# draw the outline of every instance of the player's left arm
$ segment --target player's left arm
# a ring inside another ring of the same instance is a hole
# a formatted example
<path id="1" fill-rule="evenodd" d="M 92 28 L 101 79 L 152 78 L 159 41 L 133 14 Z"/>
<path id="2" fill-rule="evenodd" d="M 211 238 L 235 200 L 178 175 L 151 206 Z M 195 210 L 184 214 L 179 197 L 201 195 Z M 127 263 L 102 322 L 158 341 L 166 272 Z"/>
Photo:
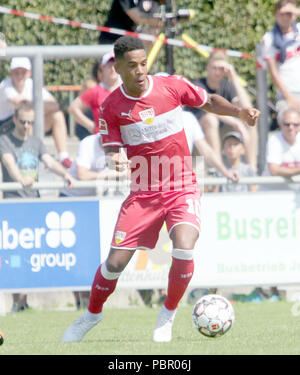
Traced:
<path id="1" fill-rule="evenodd" d="M 241 108 L 231 103 L 227 100 L 219 95 L 215 94 L 208 94 L 207 101 L 202 107 L 198 107 L 208 112 L 211 112 L 215 114 L 220 115 L 231 116 L 239 118 L 250 126 L 255 126 L 261 113 L 255 108 L 249 107 L 245 107 Z"/>

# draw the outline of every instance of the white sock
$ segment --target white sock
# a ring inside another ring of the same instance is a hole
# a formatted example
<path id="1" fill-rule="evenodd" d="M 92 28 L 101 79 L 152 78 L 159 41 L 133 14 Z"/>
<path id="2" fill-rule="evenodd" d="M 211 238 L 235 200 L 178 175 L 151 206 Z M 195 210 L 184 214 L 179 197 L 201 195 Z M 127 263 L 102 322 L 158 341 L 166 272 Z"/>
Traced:
<path id="1" fill-rule="evenodd" d="M 92 313 L 88 310 L 86 310 L 84 314 L 84 318 L 87 320 L 92 321 L 98 321 L 102 319 L 102 312 L 98 313 Z"/>

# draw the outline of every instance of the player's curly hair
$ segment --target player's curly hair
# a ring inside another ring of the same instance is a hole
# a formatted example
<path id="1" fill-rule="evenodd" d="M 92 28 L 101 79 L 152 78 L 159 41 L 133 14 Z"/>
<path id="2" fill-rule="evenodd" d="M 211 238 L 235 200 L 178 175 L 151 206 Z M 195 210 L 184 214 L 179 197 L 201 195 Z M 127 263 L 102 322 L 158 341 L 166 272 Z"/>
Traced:
<path id="1" fill-rule="evenodd" d="M 115 59 L 121 59 L 123 58 L 125 53 L 131 51 L 141 49 L 145 49 L 144 43 L 139 39 L 134 37 L 128 36 L 123 36 L 119 38 L 118 38 L 114 44 L 114 49 Z"/>

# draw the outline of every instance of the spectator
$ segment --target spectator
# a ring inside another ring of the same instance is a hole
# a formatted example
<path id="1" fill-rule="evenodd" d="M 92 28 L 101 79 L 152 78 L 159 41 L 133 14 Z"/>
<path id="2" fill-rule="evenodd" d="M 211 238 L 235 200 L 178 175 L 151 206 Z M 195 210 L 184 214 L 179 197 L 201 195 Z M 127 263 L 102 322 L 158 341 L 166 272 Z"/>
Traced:
<path id="1" fill-rule="evenodd" d="M 290 108 L 278 114 L 278 122 L 280 130 L 271 136 L 270 137 L 267 144 L 266 159 L 266 166 L 263 175 L 281 176 L 286 178 L 290 178 L 300 174 L 300 136 L 299 132 L 300 128 L 300 113 L 297 109 Z M 294 189 L 299 190 L 299 186 L 295 184 L 277 184 L 270 187 L 273 189 Z"/>
<path id="2" fill-rule="evenodd" d="M 278 113 L 290 107 L 300 110 L 300 56 L 299 52 L 300 44 L 300 23 L 296 23 L 297 16 L 300 14 L 300 10 L 298 9 L 296 0 L 279 0 L 275 6 L 275 24 L 273 30 L 267 32 L 263 37 L 262 57 L 266 60 L 269 71 L 273 82 L 276 87 L 277 92 L 276 101 L 276 109 Z"/>
<path id="3" fill-rule="evenodd" d="M 243 139 L 241 134 L 235 131 L 225 134 L 223 141 L 223 151 L 225 158 L 225 165 L 228 170 L 236 173 L 241 177 L 252 177 L 256 175 L 254 171 L 250 165 L 242 161 L 242 157 L 245 152 L 245 148 Z M 224 192 L 246 192 L 248 191 L 253 192 L 257 190 L 257 188 L 254 184 L 249 186 L 245 184 L 229 184 L 225 185 L 221 185 L 217 191 Z M 217 171 L 217 177 L 222 177 L 221 173 Z"/>
<path id="4" fill-rule="evenodd" d="M 121 82 L 119 77 L 114 68 L 114 55 L 112 52 L 108 52 L 102 57 L 101 64 L 101 70 L 102 78 L 101 82 L 97 85 L 88 89 L 71 103 L 69 108 L 69 112 L 79 124 L 83 126 L 88 132 L 90 134 L 99 132 L 99 122 L 100 108 L 101 104 L 104 100 L 113 90 L 119 86 Z M 90 108 L 91 109 L 94 121 L 84 113 Z"/>
<path id="5" fill-rule="evenodd" d="M 184 119 L 184 123 L 183 125 L 189 147 L 191 154 L 192 154 L 196 151 L 199 155 L 203 155 L 205 162 L 211 166 L 215 167 L 223 177 L 224 176 L 228 178 L 234 182 L 238 182 L 240 176 L 234 171 L 232 171 L 225 167 L 224 163 L 216 156 L 212 148 L 206 140 L 203 132 L 197 120 L 193 114 L 187 111 L 183 111 Z"/>
<path id="6" fill-rule="evenodd" d="M 31 64 L 29 59 L 24 57 L 19 57 L 11 59 L 10 70 L 10 77 L 3 80 L 0 85 L 0 126 L 10 124 L 16 107 L 21 101 L 26 100 L 33 101 L 33 82 L 31 78 Z M 67 136 L 67 129 L 64 115 L 54 97 L 47 91 L 43 88 L 43 95 L 45 115 L 45 133 L 52 131 L 52 135 L 54 139 L 60 162 L 67 168 L 71 166 L 71 162 L 68 155 L 66 142 Z"/>
<path id="7" fill-rule="evenodd" d="M 135 31 L 138 25 L 147 25 L 153 28 L 159 28 L 163 26 L 163 22 L 160 20 L 152 17 L 153 9 L 156 9 L 156 2 L 152 0 L 113 0 L 109 14 L 107 19 L 104 25 L 105 27 L 122 29 L 129 31 Z M 120 35 L 107 32 L 101 32 L 99 38 L 99 44 L 113 44 L 120 36 Z"/>
<path id="8" fill-rule="evenodd" d="M 86 137 L 80 142 L 76 158 L 69 170 L 70 175 L 75 179 L 80 180 L 95 180 L 121 177 L 126 175 L 125 172 L 119 173 L 107 168 L 106 165 L 105 153 L 102 147 L 102 142 L 100 134 L 98 133 Z M 81 189 L 71 189 L 73 190 L 63 189 L 60 193 L 60 197 L 96 196 L 96 190 L 91 188 Z M 77 309 L 87 307 L 90 293 L 88 292 L 81 292 L 75 291 L 73 292 Z"/>
<path id="9" fill-rule="evenodd" d="M 209 58 L 206 67 L 207 76 L 194 81 L 195 84 L 201 86 L 210 93 L 216 93 L 225 98 L 232 103 L 244 107 L 251 107 L 251 102 L 248 94 L 240 82 L 239 78 L 233 66 L 228 62 L 225 54 L 221 52 L 213 52 Z M 257 128 L 249 128 L 239 119 L 233 117 L 229 117 L 208 113 L 202 110 L 194 108 L 190 110 L 194 113 L 201 124 L 208 142 L 214 150 L 217 156 L 221 159 L 221 151 L 220 128 L 227 124 L 242 135 L 245 143 L 246 153 L 246 160 L 256 172 L 257 166 Z"/>
<path id="10" fill-rule="evenodd" d="M 300 174 L 300 136 L 299 132 L 300 128 L 300 111 L 294 108 L 289 108 L 280 112 L 277 117 L 278 124 L 280 130 L 271 136 L 270 137 L 267 143 L 266 158 L 266 163 L 263 175 L 266 176 L 281 176 L 286 178 L 290 178 Z M 276 184 L 266 187 L 261 187 L 260 190 L 287 190 L 285 189 L 299 190 L 299 184 Z M 272 301 L 280 299 L 279 292 L 277 287 L 272 287 L 270 292 Z"/>
<path id="11" fill-rule="evenodd" d="M 93 65 L 92 68 L 91 73 L 91 77 L 89 77 L 85 80 L 79 93 L 79 97 L 83 93 L 90 88 L 97 86 L 102 80 L 102 76 L 101 63 L 102 59 L 97 59 Z M 87 136 L 91 134 L 87 129 L 78 123 L 76 123 L 75 128 L 75 133 L 79 140 L 81 140 Z M 88 108 L 84 113 L 89 119 L 93 120 L 93 116 L 92 112 L 90 108 Z"/>
<path id="12" fill-rule="evenodd" d="M 24 189 L 15 191 L 5 191 L 2 198 L 34 198 L 39 197 L 38 191 L 25 189 L 38 180 L 39 159 L 51 170 L 55 173 L 65 178 L 68 183 L 70 188 L 73 186 L 74 180 L 61 164 L 56 161 L 51 155 L 47 153 L 46 149 L 43 143 L 38 137 L 31 135 L 34 122 L 34 110 L 31 102 L 27 101 L 21 101 L 17 107 L 13 117 L 13 121 L 15 126 L 12 131 L 0 136 L 0 159 L 2 163 L 3 182 L 19 182 L 23 185 Z M 26 295 L 17 294 L 13 296 L 13 304 L 12 311 L 19 311 L 28 308 Z"/>

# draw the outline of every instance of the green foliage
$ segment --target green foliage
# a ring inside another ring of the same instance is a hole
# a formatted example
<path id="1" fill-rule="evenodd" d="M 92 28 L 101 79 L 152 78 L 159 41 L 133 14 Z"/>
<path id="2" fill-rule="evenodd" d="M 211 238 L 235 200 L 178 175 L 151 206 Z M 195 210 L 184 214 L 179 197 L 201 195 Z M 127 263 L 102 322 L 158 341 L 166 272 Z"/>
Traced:
<path id="1" fill-rule="evenodd" d="M 186 33 L 199 43 L 218 48 L 238 50 L 249 53 L 255 57 L 255 44 L 261 40 L 264 33 L 272 27 L 274 21 L 273 12 L 274 0 L 176 0 L 177 7 L 194 9 L 196 14 L 193 20 L 179 23 L 175 37 L 179 39 L 182 33 Z M 0 31 L 4 32 L 9 45 L 66 45 L 97 44 L 99 32 L 55 24 L 50 22 L 34 20 L 10 15 L 0 15 Z M 107 16 L 112 0 L 53 0 L 49 1 L 35 0 L 2 0 L 1 5 L 10 8 L 50 16 L 70 19 L 75 21 L 103 25 Z M 81 84 L 86 77 L 90 76 L 93 59 L 45 61 L 45 85 L 58 85 Z M 198 77 L 203 74 L 205 66 L 205 59 L 192 49 L 186 48 L 174 47 L 175 72 L 191 79 Z M 231 58 L 239 74 L 255 88 L 255 60 Z M 163 47 L 158 59 L 153 66 L 152 72 L 165 70 L 165 52 Z M 0 80 L 7 76 L 9 63 L 5 62 L 0 67 Z"/>

